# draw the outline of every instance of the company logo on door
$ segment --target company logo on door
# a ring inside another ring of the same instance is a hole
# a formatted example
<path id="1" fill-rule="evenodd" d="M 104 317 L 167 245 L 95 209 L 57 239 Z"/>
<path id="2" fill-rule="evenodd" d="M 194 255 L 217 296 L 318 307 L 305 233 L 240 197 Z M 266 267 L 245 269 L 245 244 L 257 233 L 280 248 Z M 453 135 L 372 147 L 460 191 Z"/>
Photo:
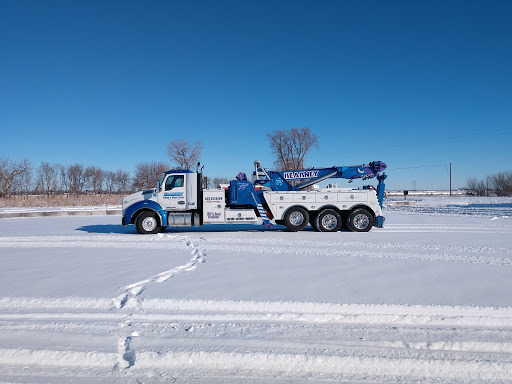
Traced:
<path id="1" fill-rule="evenodd" d="M 183 192 L 168 192 L 164 193 L 164 198 L 167 199 L 175 199 L 179 197 L 183 197 Z"/>

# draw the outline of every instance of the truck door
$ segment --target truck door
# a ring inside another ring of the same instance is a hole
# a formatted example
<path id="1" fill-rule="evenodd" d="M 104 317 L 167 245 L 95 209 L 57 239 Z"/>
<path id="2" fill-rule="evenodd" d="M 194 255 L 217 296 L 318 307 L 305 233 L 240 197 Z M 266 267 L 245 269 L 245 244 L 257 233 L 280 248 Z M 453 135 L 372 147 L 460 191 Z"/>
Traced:
<path id="1" fill-rule="evenodd" d="M 170 211 L 185 211 L 187 207 L 186 180 L 187 174 L 170 174 L 166 179 L 159 194 L 159 201 L 160 205 Z"/>

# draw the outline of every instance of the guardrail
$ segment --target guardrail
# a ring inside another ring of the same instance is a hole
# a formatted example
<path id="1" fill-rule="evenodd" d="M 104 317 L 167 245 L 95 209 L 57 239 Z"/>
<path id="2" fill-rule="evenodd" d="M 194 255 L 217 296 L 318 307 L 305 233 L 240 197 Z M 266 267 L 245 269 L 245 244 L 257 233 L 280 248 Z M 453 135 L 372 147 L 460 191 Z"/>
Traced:
<path id="1" fill-rule="evenodd" d="M 9 208 L 0 210 L 0 219 L 5 218 L 28 217 L 38 217 L 61 216 L 73 216 L 118 215 L 122 215 L 122 209 L 119 207 L 78 207 L 74 208 L 52 208 L 44 209 L 36 208 L 38 209 L 24 208 Z"/>

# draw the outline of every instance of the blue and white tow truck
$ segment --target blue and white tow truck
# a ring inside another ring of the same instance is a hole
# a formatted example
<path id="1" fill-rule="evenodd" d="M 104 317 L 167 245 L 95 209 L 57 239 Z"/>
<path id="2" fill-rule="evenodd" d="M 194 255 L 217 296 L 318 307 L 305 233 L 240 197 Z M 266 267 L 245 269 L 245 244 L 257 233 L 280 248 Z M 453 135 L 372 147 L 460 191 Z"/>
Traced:
<path id="1" fill-rule="evenodd" d="M 318 231 L 333 232 L 340 230 L 342 226 L 351 231 L 362 232 L 369 231 L 373 226 L 382 227 L 384 222 L 382 211 L 386 175 L 382 171 L 386 169 L 386 163 L 375 161 L 366 165 L 339 167 L 317 168 L 289 171 L 268 171 L 261 166 L 260 162 L 255 162 L 254 182 L 248 181 L 246 175 L 241 173 L 226 188 L 210 189 L 205 188 L 206 180 L 198 162 L 196 172 L 181 169 L 176 169 L 165 172 L 162 180 L 157 182 L 156 188 L 135 193 L 123 198 L 122 215 L 122 225 L 134 224 L 140 234 L 154 234 L 162 231 L 167 227 L 181 227 L 200 226 L 206 224 L 256 224 L 260 221 L 268 225 L 270 220 L 274 219 L 276 224 L 284 225 L 291 231 L 302 231 L 309 224 Z M 357 179 L 365 180 L 376 177 L 379 182 L 377 188 L 366 186 L 359 188 L 331 188 L 310 190 L 319 182 L 330 178 Z"/>

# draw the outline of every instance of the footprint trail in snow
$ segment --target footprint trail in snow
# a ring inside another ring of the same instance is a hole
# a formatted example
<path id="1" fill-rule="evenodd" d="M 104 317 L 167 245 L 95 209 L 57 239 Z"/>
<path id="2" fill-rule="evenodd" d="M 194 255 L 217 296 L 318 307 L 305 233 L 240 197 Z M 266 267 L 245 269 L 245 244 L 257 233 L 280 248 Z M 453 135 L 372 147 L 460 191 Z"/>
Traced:
<path id="1" fill-rule="evenodd" d="M 113 368 L 113 371 L 118 371 L 130 368 L 135 365 L 136 359 L 135 351 L 131 345 L 134 337 L 141 336 L 136 330 L 132 321 L 133 314 L 144 312 L 142 301 L 140 297 L 142 293 L 152 285 L 164 282 L 177 275 L 195 270 L 200 263 L 206 262 L 206 251 L 197 243 L 205 241 L 204 237 L 194 241 L 189 240 L 187 236 L 180 236 L 159 234 L 154 237 L 155 242 L 165 239 L 173 239 L 177 241 L 181 241 L 186 249 L 190 249 L 192 257 L 187 263 L 159 273 L 137 282 L 121 287 L 122 293 L 114 298 L 112 302 L 113 309 L 118 310 L 125 310 L 127 314 L 120 326 L 120 332 L 117 349 L 118 353 L 117 362 Z"/>

